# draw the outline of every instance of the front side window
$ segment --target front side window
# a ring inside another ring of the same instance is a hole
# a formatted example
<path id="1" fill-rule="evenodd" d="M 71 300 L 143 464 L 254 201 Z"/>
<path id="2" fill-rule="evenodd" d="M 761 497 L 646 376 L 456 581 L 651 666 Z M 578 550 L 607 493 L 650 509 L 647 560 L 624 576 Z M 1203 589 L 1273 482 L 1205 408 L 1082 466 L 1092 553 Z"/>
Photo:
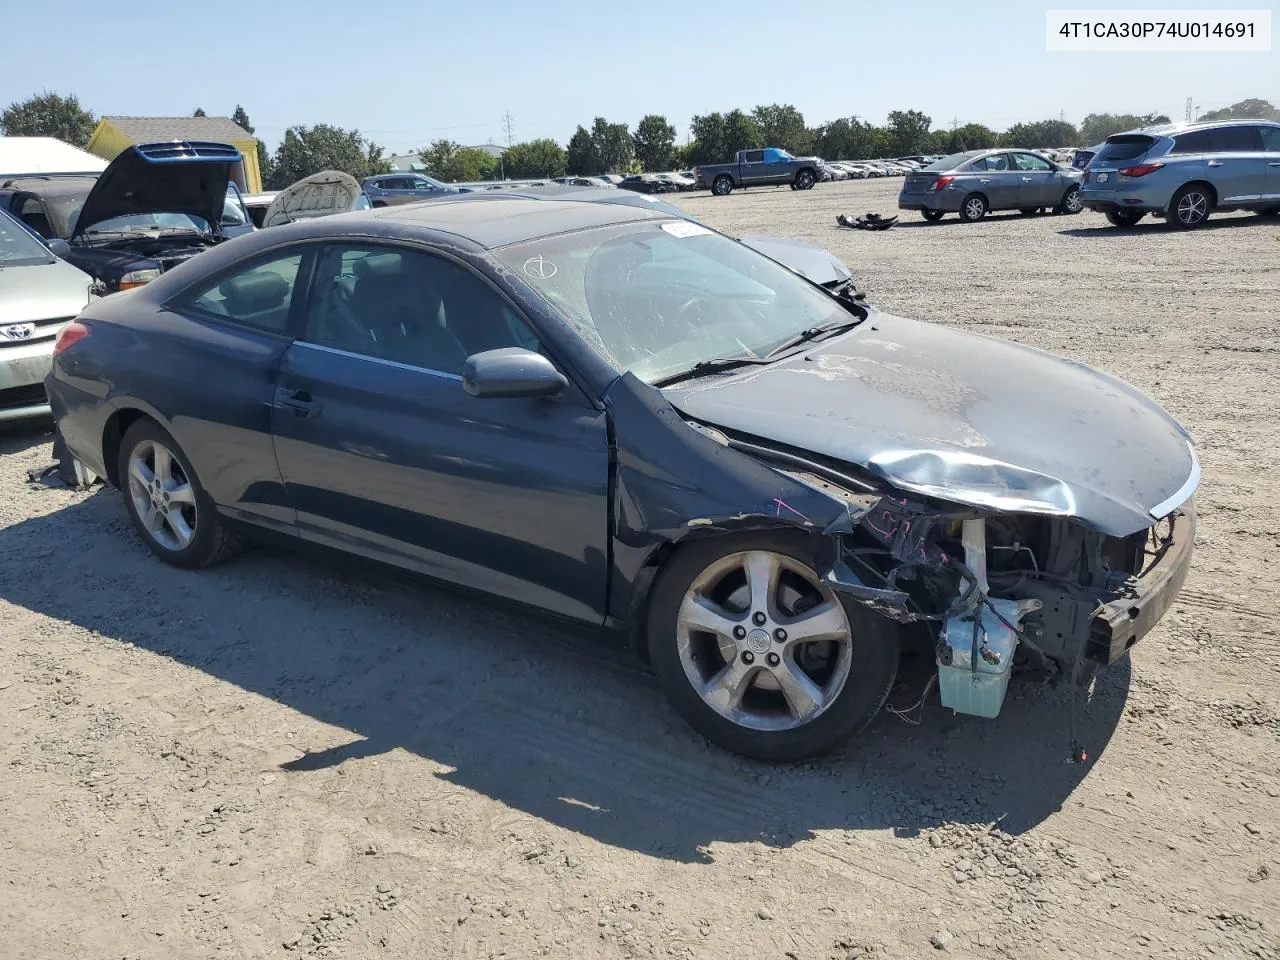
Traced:
<path id="1" fill-rule="evenodd" d="M 291 302 L 304 254 L 300 252 L 286 256 L 274 258 L 222 277 L 209 286 L 197 290 L 187 303 L 194 310 L 246 326 L 272 333 L 286 333 L 288 326 Z"/>
<path id="2" fill-rule="evenodd" d="M 860 320 L 833 298 L 787 269 L 738 242 L 686 221 L 627 224 L 577 232 L 499 248 L 494 254 L 517 276 L 540 293 L 591 347 L 620 372 L 629 371 L 649 383 L 686 371 L 699 361 L 725 357 L 762 356 L 804 330 L 829 323 Z"/>
<path id="3" fill-rule="evenodd" d="M 1275 153 L 1280 153 L 1280 127 L 1263 126 L 1258 128 L 1261 139 L 1263 151 Z"/>
<path id="4" fill-rule="evenodd" d="M 328 246 L 317 262 L 308 311 L 306 338 L 311 343 L 365 356 L 461 376 L 467 356 L 492 349 L 515 346 L 538 351 L 540 343 L 525 323 L 487 283 L 463 267 L 436 255 L 407 248 L 372 245 Z"/>
<path id="5" fill-rule="evenodd" d="M 1051 164 L 1043 158 L 1027 153 L 1018 153 L 1013 155 L 1015 168 L 1020 171 L 1037 172 L 1049 172 L 1052 168 Z"/>

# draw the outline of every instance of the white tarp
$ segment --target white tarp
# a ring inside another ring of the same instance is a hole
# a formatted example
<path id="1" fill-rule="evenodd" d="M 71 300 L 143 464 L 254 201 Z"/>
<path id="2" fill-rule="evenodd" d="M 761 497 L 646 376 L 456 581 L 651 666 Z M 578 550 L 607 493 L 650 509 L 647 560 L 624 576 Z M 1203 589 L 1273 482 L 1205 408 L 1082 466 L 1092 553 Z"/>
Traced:
<path id="1" fill-rule="evenodd" d="M 98 173 L 104 170 L 109 163 L 105 160 L 53 137 L 0 137 L 0 176 L 39 173 Z"/>

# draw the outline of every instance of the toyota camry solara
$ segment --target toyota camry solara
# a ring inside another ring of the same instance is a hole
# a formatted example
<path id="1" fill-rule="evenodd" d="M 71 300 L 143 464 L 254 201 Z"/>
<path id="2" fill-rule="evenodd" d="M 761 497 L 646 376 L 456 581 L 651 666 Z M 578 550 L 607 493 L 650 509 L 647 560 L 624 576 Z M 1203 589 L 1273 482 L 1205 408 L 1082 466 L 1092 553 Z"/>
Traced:
<path id="1" fill-rule="evenodd" d="M 594 203 L 468 197 L 298 222 L 224 243 L 138 289 L 97 301 L 61 334 L 47 387 L 64 441 L 81 463 L 119 489 L 141 539 L 164 562 L 195 569 L 226 558 L 255 536 L 308 541 L 623 634 L 652 666 L 675 709 L 705 737 L 742 754 L 779 761 L 817 753 L 852 735 L 879 711 L 894 681 L 902 643 L 923 633 L 934 644 L 942 704 L 986 717 L 998 713 L 1014 656 L 1070 675 L 1117 660 L 1163 615 L 1184 580 L 1190 560 L 1199 465 L 1186 431 L 1144 394 L 1114 377 L 1024 346 L 893 316 L 826 291 L 738 241 L 660 211 Z"/>

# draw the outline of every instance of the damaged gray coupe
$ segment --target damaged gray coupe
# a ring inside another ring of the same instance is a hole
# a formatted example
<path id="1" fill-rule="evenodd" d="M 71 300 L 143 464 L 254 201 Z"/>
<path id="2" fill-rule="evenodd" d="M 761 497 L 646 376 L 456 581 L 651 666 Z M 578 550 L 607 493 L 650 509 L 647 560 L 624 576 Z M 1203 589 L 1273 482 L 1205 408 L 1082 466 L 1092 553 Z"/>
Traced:
<path id="1" fill-rule="evenodd" d="M 1146 395 L 1112 376 L 1024 346 L 885 314 L 838 285 L 828 290 L 743 243 L 664 212 L 614 204 L 471 197 L 296 222 L 222 244 L 137 290 L 96 302 L 60 335 L 48 388 L 61 439 L 83 467 L 118 487 L 141 540 L 164 561 L 193 569 L 230 556 L 250 538 L 320 545 L 626 636 L 652 667 L 677 712 L 710 740 L 751 757 L 786 761 L 819 753 L 852 736 L 880 710 L 896 677 L 902 646 L 926 637 L 935 654 L 943 705 L 988 718 L 999 712 L 1015 658 L 1073 679 L 1124 656 L 1171 605 L 1190 567 L 1199 466 L 1188 433 Z"/>

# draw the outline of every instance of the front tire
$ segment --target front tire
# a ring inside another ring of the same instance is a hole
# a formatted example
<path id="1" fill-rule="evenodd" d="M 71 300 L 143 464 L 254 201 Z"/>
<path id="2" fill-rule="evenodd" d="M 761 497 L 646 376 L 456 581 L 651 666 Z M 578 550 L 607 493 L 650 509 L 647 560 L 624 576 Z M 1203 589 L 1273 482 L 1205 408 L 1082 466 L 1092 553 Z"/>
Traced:
<path id="1" fill-rule="evenodd" d="M 977 222 L 983 219 L 988 211 L 988 204 L 986 198 L 980 194 L 973 193 L 965 197 L 961 204 L 959 213 L 960 219 L 966 222 Z"/>
<path id="2" fill-rule="evenodd" d="M 648 645 L 652 666 L 675 711 L 705 738 L 732 752 L 763 761 L 795 761 L 827 751 L 864 728 L 883 706 L 896 675 L 900 651 L 898 628 L 864 607 L 838 599 L 815 574 L 810 538 L 798 533 L 771 530 L 696 541 L 681 548 L 660 574 L 651 596 L 648 620 Z"/>
<path id="3" fill-rule="evenodd" d="M 1117 227 L 1128 228 L 1135 226 L 1139 221 L 1143 219 L 1144 215 L 1141 211 L 1121 210 L 1112 210 L 1105 213 L 1108 222 Z"/>
<path id="4" fill-rule="evenodd" d="M 794 183 L 797 189 L 804 190 L 812 189 L 816 179 L 812 170 L 801 170 L 796 175 Z"/>
<path id="5" fill-rule="evenodd" d="M 936 222 L 944 218 L 945 212 L 940 210 L 922 210 L 921 213 L 925 220 L 932 222 Z"/>
<path id="6" fill-rule="evenodd" d="M 1183 187 L 1173 196 L 1168 209 L 1167 219 L 1169 224 L 1178 229 L 1188 230 L 1197 228 L 1205 223 L 1209 217 L 1213 206 L 1213 199 L 1207 187 L 1193 183 Z"/>
<path id="7" fill-rule="evenodd" d="M 146 418 L 137 421 L 127 430 L 121 442 L 118 464 L 118 476 L 127 509 L 142 540 L 153 553 L 174 566 L 190 569 L 206 566 L 227 558 L 243 547 L 242 537 L 227 528 L 217 513 L 215 505 L 200 483 L 188 459 L 174 439 L 154 421 Z"/>

